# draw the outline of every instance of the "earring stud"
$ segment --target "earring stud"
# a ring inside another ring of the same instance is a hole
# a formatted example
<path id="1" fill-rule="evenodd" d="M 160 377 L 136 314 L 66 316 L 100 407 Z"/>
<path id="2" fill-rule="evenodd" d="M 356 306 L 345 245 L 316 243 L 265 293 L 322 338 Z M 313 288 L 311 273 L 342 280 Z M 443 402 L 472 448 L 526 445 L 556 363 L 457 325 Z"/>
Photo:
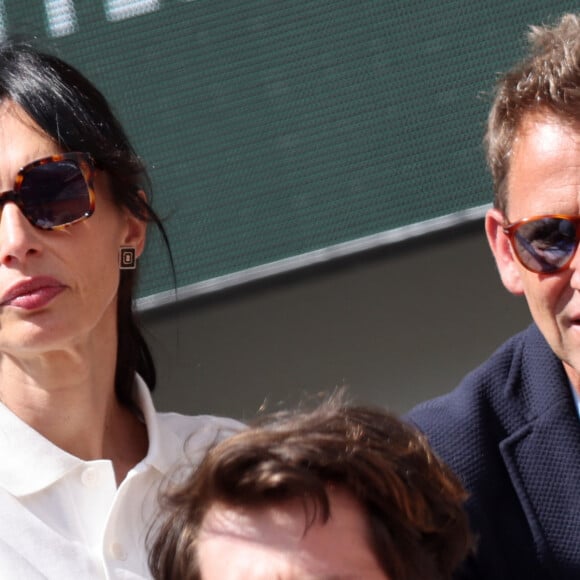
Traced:
<path id="1" fill-rule="evenodd" d="M 136 253 L 136 249 L 131 246 L 124 246 L 120 248 L 119 261 L 119 268 L 123 270 L 131 269 L 135 269 L 137 261 Z"/>

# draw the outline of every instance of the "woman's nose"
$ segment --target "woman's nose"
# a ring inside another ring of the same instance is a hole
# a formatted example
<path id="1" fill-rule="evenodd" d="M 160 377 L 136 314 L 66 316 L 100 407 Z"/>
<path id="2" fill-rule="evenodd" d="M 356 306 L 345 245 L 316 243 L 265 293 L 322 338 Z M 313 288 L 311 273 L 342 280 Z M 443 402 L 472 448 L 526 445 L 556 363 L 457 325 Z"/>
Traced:
<path id="1" fill-rule="evenodd" d="M 0 210 L 0 265 L 12 265 L 16 262 L 23 262 L 32 255 L 36 254 L 40 249 L 40 240 L 38 235 L 39 231 L 29 222 L 15 203 L 9 202 L 4 205 Z"/>

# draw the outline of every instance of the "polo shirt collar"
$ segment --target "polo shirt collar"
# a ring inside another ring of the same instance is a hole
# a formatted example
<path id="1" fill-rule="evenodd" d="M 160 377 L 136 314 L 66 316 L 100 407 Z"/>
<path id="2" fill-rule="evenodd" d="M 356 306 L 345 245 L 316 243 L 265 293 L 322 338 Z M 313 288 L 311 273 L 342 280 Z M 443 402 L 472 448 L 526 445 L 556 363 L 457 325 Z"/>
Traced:
<path id="1" fill-rule="evenodd" d="M 59 448 L 27 424 L 0 402 L 0 455 L 1 459 L 0 470 L 0 486 L 12 494 L 18 496 L 34 493 L 47 487 L 84 462 L 80 459 L 66 452 Z"/>
<path id="2" fill-rule="evenodd" d="M 61 449 L 28 425 L 0 402 L 0 486 L 15 496 L 22 496 L 34 493 L 48 487 L 62 478 L 68 473 L 89 463 Z M 159 422 L 149 390 L 142 378 L 136 375 L 136 400 L 143 413 L 149 440 L 149 449 L 145 458 L 139 465 L 146 464 L 154 467 L 163 473 L 167 472 L 174 462 L 178 460 L 183 450 L 183 442 L 172 432 Z"/>
<path id="3" fill-rule="evenodd" d="M 149 445 L 147 454 L 143 461 L 137 465 L 146 464 L 152 466 L 165 475 L 183 455 L 184 449 L 184 442 L 177 434 L 168 428 L 166 424 L 160 421 L 154 406 L 150 391 L 142 378 L 136 374 L 136 402 L 142 413 L 147 429 Z"/>

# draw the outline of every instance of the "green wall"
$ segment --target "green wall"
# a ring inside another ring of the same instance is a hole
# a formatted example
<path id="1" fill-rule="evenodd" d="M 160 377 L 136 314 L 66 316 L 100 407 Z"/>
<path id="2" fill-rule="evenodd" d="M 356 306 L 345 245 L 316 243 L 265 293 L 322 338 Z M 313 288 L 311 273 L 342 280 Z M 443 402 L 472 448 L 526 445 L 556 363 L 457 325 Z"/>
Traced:
<path id="1" fill-rule="evenodd" d="M 42 45 L 78 66 L 106 93 L 152 171 L 154 205 L 166 220 L 176 260 L 179 287 L 190 285 L 486 204 L 492 197 L 483 159 L 481 140 L 493 79 L 521 53 L 526 25 L 546 21 L 575 6 L 573 2 L 524 0 L 494 1 L 325 0 L 65 1 L 4 0 L 2 17 L 5 34 L 35 35 Z M 166 254 L 153 236 L 144 264 L 140 295 L 147 296 L 173 288 Z"/>

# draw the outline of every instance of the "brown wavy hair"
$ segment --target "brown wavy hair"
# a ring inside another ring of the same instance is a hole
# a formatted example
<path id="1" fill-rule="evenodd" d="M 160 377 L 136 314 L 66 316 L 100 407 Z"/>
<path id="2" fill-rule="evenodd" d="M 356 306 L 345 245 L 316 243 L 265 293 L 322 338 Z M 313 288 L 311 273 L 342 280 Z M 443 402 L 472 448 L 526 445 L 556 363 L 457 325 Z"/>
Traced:
<path id="1" fill-rule="evenodd" d="M 197 538 L 205 516 L 212 505 L 218 502 L 232 507 L 253 508 L 299 498 L 305 507 L 306 528 L 317 520 L 324 524 L 330 516 L 329 486 L 339 486 L 354 496 L 363 508 L 369 531 L 370 547 L 385 574 L 396 580 L 447 580 L 470 550 L 472 543 L 467 517 L 463 509 L 466 493 L 456 476 L 431 450 L 424 436 L 395 416 L 380 408 L 346 405 L 332 398 L 313 410 L 276 414 L 257 425 L 217 444 L 209 452 L 197 470 L 193 471 L 182 484 L 165 494 L 161 502 L 164 515 L 150 533 L 150 568 L 155 580 L 192 580 L 200 578 L 196 555 Z"/>
<path id="2" fill-rule="evenodd" d="M 531 26 L 528 35 L 529 52 L 512 70 L 499 78 L 496 84 L 493 103 L 489 114 L 485 139 L 487 162 L 492 175 L 494 187 L 494 206 L 506 215 L 508 202 L 507 180 L 514 143 L 524 118 L 533 113 L 546 114 L 580 126 L 580 17 L 575 14 L 565 14 L 554 26 Z"/>

